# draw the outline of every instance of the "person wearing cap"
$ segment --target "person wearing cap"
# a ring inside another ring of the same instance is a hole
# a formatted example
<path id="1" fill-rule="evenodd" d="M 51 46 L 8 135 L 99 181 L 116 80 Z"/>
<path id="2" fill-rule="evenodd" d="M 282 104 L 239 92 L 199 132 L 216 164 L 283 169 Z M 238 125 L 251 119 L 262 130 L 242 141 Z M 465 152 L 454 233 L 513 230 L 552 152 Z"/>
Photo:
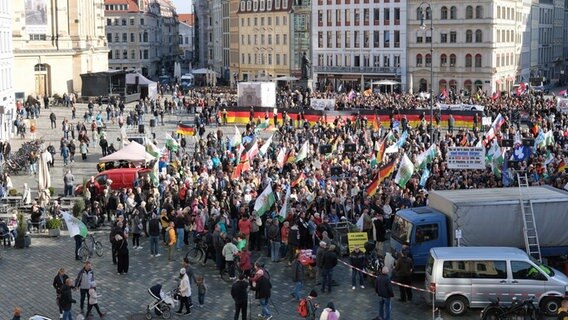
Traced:
<path id="1" fill-rule="evenodd" d="M 93 307 L 95 308 L 98 314 L 101 319 L 105 317 L 106 314 L 101 312 L 98 303 L 98 298 L 101 296 L 97 294 L 96 289 L 96 282 L 92 280 L 91 284 L 91 288 L 89 290 L 88 306 L 86 315 L 85 316 L 86 319 L 89 319 L 90 315 L 90 313 Z"/>
<path id="2" fill-rule="evenodd" d="M 175 314 L 182 315 L 187 315 L 191 314 L 190 305 L 191 288 L 189 278 L 186 272 L 186 268 L 181 268 L 179 272 L 180 282 L 178 288 L 178 292 L 180 296 L 180 305 L 179 310 Z M 186 312 L 182 313 L 184 305 L 186 308 Z"/>
<path id="3" fill-rule="evenodd" d="M 340 316 L 340 314 L 338 310 L 337 311 L 333 302 L 329 302 L 324 310 L 322 310 L 322 314 L 320 316 L 320 320 L 339 320 Z"/>

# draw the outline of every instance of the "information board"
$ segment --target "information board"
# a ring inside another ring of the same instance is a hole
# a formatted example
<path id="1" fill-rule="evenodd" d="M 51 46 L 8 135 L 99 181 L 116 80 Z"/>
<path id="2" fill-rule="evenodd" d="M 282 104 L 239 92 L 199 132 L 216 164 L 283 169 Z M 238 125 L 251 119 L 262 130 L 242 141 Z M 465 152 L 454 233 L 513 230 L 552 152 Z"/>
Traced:
<path id="1" fill-rule="evenodd" d="M 355 246 L 359 246 L 360 250 L 364 252 L 365 250 L 365 244 L 368 240 L 368 234 L 365 232 L 351 232 L 347 234 L 348 238 L 348 242 L 349 252 L 353 251 Z"/>
<path id="2" fill-rule="evenodd" d="M 449 147 L 448 150 L 447 160 L 447 164 L 449 169 L 485 169 L 485 151 L 483 147 Z"/>

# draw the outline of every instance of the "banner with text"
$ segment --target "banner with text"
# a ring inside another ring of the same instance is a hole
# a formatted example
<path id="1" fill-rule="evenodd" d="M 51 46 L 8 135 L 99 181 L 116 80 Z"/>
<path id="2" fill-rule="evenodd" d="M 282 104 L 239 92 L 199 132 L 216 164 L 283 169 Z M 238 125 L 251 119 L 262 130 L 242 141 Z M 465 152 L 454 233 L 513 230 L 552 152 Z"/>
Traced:
<path id="1" fill-rule="evenodd" d="M 447 159 L 448 169 L 485 169 L 485 151 L 483 147 L 449 147 Z"/>
<path id="2" fill-rule="evenodd" d="M 564 113 L 568 113 L 568 98 L 558 98 L 557 101 L 557 110 L 561 111 Z"/>

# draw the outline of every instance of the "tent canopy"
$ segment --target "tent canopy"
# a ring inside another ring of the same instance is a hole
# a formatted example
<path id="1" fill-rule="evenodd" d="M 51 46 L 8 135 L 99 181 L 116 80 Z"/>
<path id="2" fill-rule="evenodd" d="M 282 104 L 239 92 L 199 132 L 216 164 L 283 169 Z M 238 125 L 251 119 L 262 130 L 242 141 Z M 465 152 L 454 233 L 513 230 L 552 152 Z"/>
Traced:
<path id="1" fill-rule="evenodd" d="M 274 80 L 281 81 L 297 81 L 298 79 L 298 78 L 291 76 L 281 76 L 283 77 L 279 77 Z"/>
<path id="2" fill-rule="evenodd" d="M 132 141 L 124 146 L 123 148 L 107 156 L 100 158 L 99 161 L 104 162 L 117 161 L 124 160 L 122 161 L 141 162 L 145 162 L 150 161 L 156 158 L 150 154 L 146 151 L 144 146 L 134 141 Z"/>
<path id="3" fill-rule="evenodd" d="M 149 85 L 154 84 L 156 83 L 152 81 L 143 76 L 142 74 L 138 73 L 128 73 L 130 74 L 126 74 L 126 84 L 136 84 L 136 77 L 138 77 L 138 85 Z"/>
<path id="4" fill-rule="evenodd" d="M 373 82 L 372 81 L 372 85 L 395 85 L 400 84 L 400 82 L 391 80 L 382 80 Z"/>
<path id="5" fill-rule="evenodd" d="M 215 74 L 216 76 L 220 76 L 220 74 L 212 70 L 204 68 L 199 68 L 201 69 L 195 69 L 190 72 L 193 74 Z"/>

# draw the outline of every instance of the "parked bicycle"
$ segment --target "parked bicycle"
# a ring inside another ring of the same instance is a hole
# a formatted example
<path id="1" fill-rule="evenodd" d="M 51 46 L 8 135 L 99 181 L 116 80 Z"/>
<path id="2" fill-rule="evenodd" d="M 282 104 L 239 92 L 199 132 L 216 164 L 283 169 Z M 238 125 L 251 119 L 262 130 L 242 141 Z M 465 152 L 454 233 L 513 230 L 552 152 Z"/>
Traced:
<path id="1" fill-rule="evenodd" d="M 195 263 L 200 262 L 206 257 L 208 247 L 203 238 L 203 234 L 197 234 L 194 238 L 193 240 L 195 244 L 193 248 L 190 249 L 187 253 L 185 257 L 188 258 L 191 263 Z"/>
<path id="2" fill-rule="evenodd" d="M 499 299 L 490 299 L 491 303 L 482 310 L 481 315 L 481 320 L 507 320 L 512 319 L 535 320 L 540 319 L 543 317 L 533 303 L 535 297 L 531 296 L 530 298 L 523 300 L 519 300 L 514 297 L 511 306 L 506 306 L 501 304 Z"/>
<path id="3" fill-rule="evenodd" d="M 79 257 L 81 257 L 81 262 L 85 262 L 95 254 L 99 257 L 103 257 L 102 256 L 104 252 L 104 248 L 101 242 L 96 240 L 93 235 L 88 234 L 82 241 L 81 247 L 78 252 Z"/>

